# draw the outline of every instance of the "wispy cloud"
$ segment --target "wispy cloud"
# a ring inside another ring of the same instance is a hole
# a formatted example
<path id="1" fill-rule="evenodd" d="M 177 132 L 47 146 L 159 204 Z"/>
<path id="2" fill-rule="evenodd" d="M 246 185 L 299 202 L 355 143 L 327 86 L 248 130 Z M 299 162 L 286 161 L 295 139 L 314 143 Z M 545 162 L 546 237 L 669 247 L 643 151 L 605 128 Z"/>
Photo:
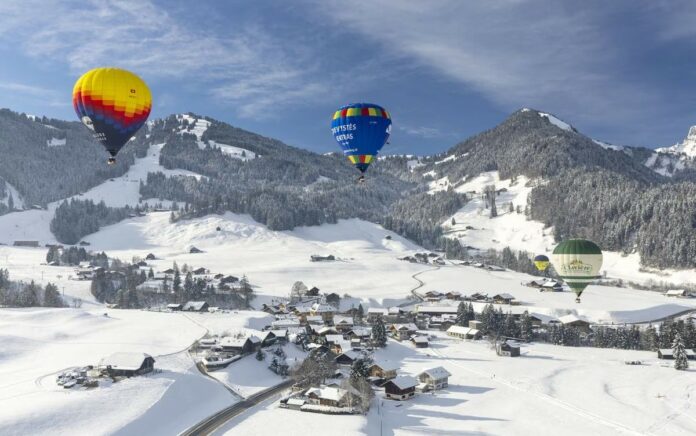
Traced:
<path id="1" fill-rule="evenodd" d="M 416 136 L 427 139 L 433 139 L 445 136 L 450 136 L 444 134 L 439 129 L 430 127 L 422 126 L 414 127 L 408 126 L 404 126 L 400 125 L 398 129 L 410 135 Z"/>
<path id="2" fill-rule="evenodd" d="M 657 92 L 625 80 L 620 74 L 622 57 L 621 48 L 607 40 L 607 31 L 590 9 L 570 8 L 563 2 L 514 0 L 469 2 L 454 0 L 427 2 L 416 0 L 375 0 L 350 2 L 350 8 L 341 0 L 316 0 L 315 6 L 322 20 L 331 20 L 342 28 L 355 32 L 386 50 L 441 74 L 458 86 L 462 84 L 484 95 L 507 110 L 530 106 L 571 115 L 576 122 L 597 121 L 617 122 L 634 118 L 642 108 L 656 102 L 660 97 Z"/>
<path id="3" fill-rule="evenodd" d="M 50 96 L 55 96 L 56 92 L 50 89 L 38 86 L 12 82 L 0 82 L 0 89 L 11 92 L 16 93 L 22 94 L 34 97 L 43 96 L 41 97 Z"/>
<path id="4" fill-rule="evenodd" d="M 296 97 L 311 101 L 324 91 L 321 85 L 306 86 L 308 72 L 311 67 L 308 54 L 300 47 L 290 50 L 263 30 L 250 23 L 236 27 L 234 33 L 223 35 L 207 32 L 203 26 L 181 20 L 148 0 L 98 1 L 55 1 L 28 0 L 21 2 L 0 2 L 0 42 L 19 44 L 26 55 L 42 60 L 65 61 L 76 75 L 92 67 L 104 65 L 116 65 L 136 71 L 144 77 L 165 77 L 209 84 L 209 95 L 233 104 L 242 116 L 256 116 L 270 106 L 281 103 L 288 104 Z"/>

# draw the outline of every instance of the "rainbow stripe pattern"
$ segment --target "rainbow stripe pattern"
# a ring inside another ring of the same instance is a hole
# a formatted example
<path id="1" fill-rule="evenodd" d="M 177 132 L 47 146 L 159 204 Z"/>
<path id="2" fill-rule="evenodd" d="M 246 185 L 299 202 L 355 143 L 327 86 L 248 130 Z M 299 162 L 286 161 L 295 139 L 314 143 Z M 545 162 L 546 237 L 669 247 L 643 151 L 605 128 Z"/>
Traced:
<path id="1" fill-rule="evenodd" d="M 368 103 L 357 103 L 341 107 L 334 112 L 331 125 L 333 136 L 350 162 L 362 173 L 366 171 L 390 136 L 392 120 L 389 113 L 380 106 Z"/>

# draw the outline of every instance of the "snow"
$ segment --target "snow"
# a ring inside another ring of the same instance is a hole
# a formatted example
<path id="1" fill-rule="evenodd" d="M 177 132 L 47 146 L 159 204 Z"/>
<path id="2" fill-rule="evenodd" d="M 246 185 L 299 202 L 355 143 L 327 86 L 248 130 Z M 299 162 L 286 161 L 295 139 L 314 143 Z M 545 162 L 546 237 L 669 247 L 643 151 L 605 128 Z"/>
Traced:
<path id="1" fill-rule="evenodd" d="M 543 223 L 527 219 L 524 213 L 509 212 L 507 204 L 512 203 L 515 210 L 519 205 L 523 211 L 534 185 L 546 183 L 542 180 L 530 180 L 523 176 L 518 176 L 515 184 L 509 179 L 501 180 L 497 171 L 483 173 L 456 187 L 457 192 L 466 193 L 470 200 L 466 205 L 451 217 L 447 218 L 442 224 L 446 236 L 459 239 L 463 244 L 483 251 L 490 248 L 501 250 L 507 246 L 514 250 L 523 250 L 533 254 L 550 254 L 555 246 L 552 228 L 546 228 Z M 648 282 L 681 284 L 696 282 L 696 270 L 678 270 L 668 269 L 656 271 L 640 267 L 640 257 L 638 253 L 626 254 L 605 251 L 602 271 L 606 271 L 608 277 L 643 284 Z M 498 217 L 491 219 L 481 195 L 487 185 L 495 185 L 497 190 L 506 189 L 496 197 Z M 441 188 L 433 185 L 431 192 Z M 451 225 L 451 218 L 455 219 L 455 226 Z M 473 226 L 473 230 L 465 228 Z"/>
<path id="2" fill-rule="evenodd" d="M 62 146 L 66 145 L 66 139 L 64 138 L 61 139 L 53 137 L 51 139 L 47 141 L 47 146 L 52 147 L 58 146 Z"/>
<path id="3" fill-rule="evenodd" d="M 689 130 L 687 137 L 682 142 L 669 147 L 665 147 L 656 149 L 656 151 L 664 153 L 677 155 L 685 159 L 692 159 L 696 158 L 696 126 L 692 126 Z"/>
<path id="4" fill-rule="evenodd" d="M 211 123 L 210 121 L 203 119 L 194 117 L 188 114 L 181 114 L 177 115 L 177 119 L 184 120 L 189 123 L 188 129 L 190 130 L 185 129 L 183 125 L 179 133 L 191 133 L 195 135 L 198 141 L 201 141 L 202 136 L 210 125 Z M 194 127 L 190 128 L 191 123 Z"/>
<path id="5" fill-rule="evenodd" d="M 626 147 L 622 146 L 615 145 L 601 141 L 594 139 L 592 141 L 603 148 L 608 150 L 621 151 L 627 151 Z"/>
<path id="6" fill-rule="evenodd" d="M 3 345 L 0 355 L 0 434 L 83 434 L 87 435 L 111 433 L 130 434 L 149 434 L 155 429 L 162 434 L 175 434 L 237 400 L 223 386 L 200 373 L 186 351 L 193 341 L 203 336 L 207 330 L 191 320 L 184 314 L 128 310 L 38 309 L 0 309 L 0 341 Z M 86 390 L 67 390 L 55 384 L 55 375 L 66 368 L 98 363 L 102 358 L 116 352 L 145 353 L 153 355 L 158 372 L 113 383 L 105 381 L 97 388 Z"/>
<path id="7" fill-rule="evenodd" d="M 258 157 L 255 153 L 249 150 L 234 146 L 218 143 L 212 140 L 209 140 L 208 143 L 212 148 L 217 148 L 226 154 L 244 161 L 252 160 Z"/>
<path id="8" fill-rule="evenodd" d="M 102 359 L 99 364 L 101 366 L 110 366 L 115 369 L 132 370 L 138 370 L 141 366 L 146 358 L 151 357 L 149 354 L 140 352 L 116 352 Z"/>
<path id="9" fill-rule="evenodd" d="M 645 161 L 644 165 L 661 175 L 668 177 L 672 177 L 677 172 L 683 170 L 686 166 L 685 162 L 672 154 L 663 152 L 657 152 L 651 154 L 649 158 Z"/>
<path id="10" fill-rule="evenodd" d="M 408 170 L 412 172 L 415 169 L 421 167 L 425 165 L 424 163 L 420 162 L 420 159 L 413 159 L 408 161 L 407 162 L 407 166 Z"/>
<path id="11" fill-rule="evenodd" d="M 20 193 L 16 189 L 16 188 L 9 183 L 5 181 L 6 190 L 6 194 L 4 199 L 0 198 L 0 202 L 1 202 L 7 206 L 9 199 L 10 194 L 13 199 L 14 208 L 18 210 L 22 209 L 26 206 L 23 198 Z"/>
<path id="12" fill-rule="evenodd" d="M 548 119 L 550 123 L 564 130 L 569 131 L 574 131 L 573 127 L 569 124 L 548 113 L 539 112 L 539 116 L 543 117 Z"/>
<path id="13" fill-rule="evenodd" d="M 435 165 L 438 165 L 443 163 L 455 161 L 457 158 L 457 156 L 455 155 L 450 155 L 440 160 L 435 162 Z"/>

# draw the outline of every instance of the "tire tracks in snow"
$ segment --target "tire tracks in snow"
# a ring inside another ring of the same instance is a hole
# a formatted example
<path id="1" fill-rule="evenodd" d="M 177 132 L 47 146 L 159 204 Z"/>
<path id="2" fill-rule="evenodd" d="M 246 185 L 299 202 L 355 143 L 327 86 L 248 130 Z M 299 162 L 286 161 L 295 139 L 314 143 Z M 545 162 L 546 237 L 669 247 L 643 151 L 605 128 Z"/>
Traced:
<path id="1" fill-rule="evenodd" d="M 649 434 L 603 417 L 545 393 L 528 389 L 504 378 L 495 377 L 491 378 L 490 374 L 469 368 L 455 361 L 450 359 L 432 347 L 430 350 L 436 355 L 450 363 L 452 365 L 462 369 L 470 373 L 521 392 L 533 395 L 540 399 L 595 423 L 601 424 L 614 430 L 625 434 L 642 435 Z"/>

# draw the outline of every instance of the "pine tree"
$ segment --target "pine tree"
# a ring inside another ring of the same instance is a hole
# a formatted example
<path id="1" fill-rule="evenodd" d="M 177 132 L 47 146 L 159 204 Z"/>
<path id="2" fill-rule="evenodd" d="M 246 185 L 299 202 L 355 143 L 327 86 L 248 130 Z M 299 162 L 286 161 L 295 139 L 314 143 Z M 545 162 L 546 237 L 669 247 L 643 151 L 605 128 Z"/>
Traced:
<path id="1" fill-rule="evenodd" d="M 363 324 L 364 314 L 364 309 L 362 305 L 363 304 L 359 304 L 355 314 L 355 324 L 357 325 L 361 325 Z"/>
<path id="2" fill-rule="evenodd" d="M 688 358 L 682 338 L 680 333 L 676 333 L 672 346 L 672 349 L 675 361 L 674 368 L 678 370 L 686 370 L 689 366 L 688 362 Z"/>
<path id="3" fill-rule="evenodd" d="M 263 361 L 265 358 L 265 356 L 261 349 L 259 348 L 256 353 L 255 357 L 257 361 Z M 274 357 L 274 361 L 276 360 Z M 277 363 L 276 361 L 276 365 L 277 367 Z"/>
<path id="4" fill-rule="evenodd" d="M 656 351 L 658 344 L 658 338 L 657 333 L 655 327 L 651 324 L 650 323 L 641 336 L 641 348 L 645 350 Z"/>
<path id="5" fill-rule="evenodd" d="M 458 304 L 457 314 L 455 321 L 456 325 L 461 326 L 468 326 L 469 319 L 468 318 L 468 311 L 467 304 L 463 301 Z"/>
<path id="6" fill-rule="evenodd" d="M 178 266 L 175 261 L 173 268 L 174 270 L 174 276 L 172 284 L 172 289 L 175 294 L 176 294 L 180 301 L 183 301 L 183 297 L 181 294 L 182 289 L 181 288 L 181 275 Z"/>
<path id="7" fill-rule="evenodd" d="M 151 266 L 148 272 L 148 279 L 154 279 L 154 272 Z"/>
<path id="8" fill-rule="evenodd" d="M 43 307 L 64 307 L 64 303 L 58 290 L 57 286 L 51 283 L 48 283 L 45 288 L 44 292 L 44 296 Z"/>
<path id="9" fill-rule="evenodd" d="M 351 372 L 350 376 L 351 380 L 366 379 L 370 376 L 370 372 L 371 360 L 367 358 L 359 358 L 354 361 L 351 367 Z"/>
<path id="10" fill-rule="evenodd" d="M 534 333 L 533 330 L 533 325 L 531 317 L 529 315 L 528 311 L 525 310 L 520 318 L 520 338 L 528 342 L 532 341 Z"/>
<path id="11" fill-rule="evenodd" d="M 384 347 L 387 342 L 387 337 L 385 325 L 380 318 L 372 327 L 372 339 L 374 344 L 379 347 Z"/>

